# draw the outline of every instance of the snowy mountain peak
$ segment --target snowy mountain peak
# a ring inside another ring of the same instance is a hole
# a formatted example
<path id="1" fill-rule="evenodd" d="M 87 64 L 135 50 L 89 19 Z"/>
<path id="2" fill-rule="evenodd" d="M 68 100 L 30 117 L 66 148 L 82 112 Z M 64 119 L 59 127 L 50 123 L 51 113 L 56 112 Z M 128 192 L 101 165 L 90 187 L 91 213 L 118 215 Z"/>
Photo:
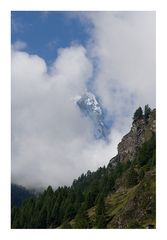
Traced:
<path id="1" fill-rule="evenodd" d="M 90 92 L 87 92 L 81 96 L 76 96 L 75 99 L 76 104 L 77 104 L 81 111 L 85 116 L 90 118 L 93 123 L 94 127 L 94 135 L 96 139 L 102 139 L 100 138 L 107 139 L 107 135 L 109 134 L 109 129 L 105 126 L 104 121 L 103 111 L 94 94 Z"/>
<path id="2" fill-rule="evenodd" d="M 87 92 L 84 94 L 79 98 L 78 99 L 77 104 L 80 105 L 78 106 L 83 108 L 87 107 L 86 108 L 85 110 L 90 113 L 93 112 L 97 114 L 103 115 L 102 114 L 102 110 L 99 103 L 97 101 L 95 96 L 93 96 L 95 95 L 89 92 Z"/>

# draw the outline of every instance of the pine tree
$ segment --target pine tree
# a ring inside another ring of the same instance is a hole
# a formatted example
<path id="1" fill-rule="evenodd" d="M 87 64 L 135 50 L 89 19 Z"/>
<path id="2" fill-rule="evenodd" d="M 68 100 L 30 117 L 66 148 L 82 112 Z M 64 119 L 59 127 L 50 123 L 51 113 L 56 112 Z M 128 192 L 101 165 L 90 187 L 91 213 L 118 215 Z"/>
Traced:
<path id="1" fill-rule="evenodd" d="M 143 166 L 149 162 L 153 158 L 153 154 L 155 157 L 156 141 L 156 137 L 153 135 L 151 139 L 143 144 L 140 150 L 139 149 L 138 159 L 137 159 L 140 166 Z M 154 157 L 154 161 L 155 163 L 155 159 Z"/>
<path id="2" fill-rule="evenodd" d="M 148 104 L 146 106 L 145 104 L 144 115 L 145 122 L 147 122 L 148 119 L 151 112 L 151 109 Z"/>
<path id="3" fill-rule="evenodd" d="M 89 191 L 86 196 L 85 203 L 87 209 L 91 208 L 94 204 L 95 199 L 94 198 L 94 194 L 93 196 L 92 192 Z"/>
<path id="4" fill-rule="evenodd" d="M 106 222 L 104 214 L 103 214 L 99 216 L 98 215 L 97 224 L 96 222 L 96 227 L 99 229 L 105 229 L 106 227 Z"/>
<path id="5" fill-rule="evenodd" d="M 134 122 L 136 122 L 138 120 L 143 118 L 143 111 L 141 107 L 139 107 L 135 112 L 133 118 Z"/>
<path id="6" fill-rule="evenodd" d="M 77 214 L 75 220 L 75 225 L 74 227 L 78 229 L 85 229 L 90 228 L 90 225 L 88 216 L 85 204 L 82 204 L 82 205 Z"/>
<path id="7" fill-rule="evenodd" d="M 135 186 L 138 182 L 138 173 L 134 170 L 133 166 L 128 172 L 127 181 L 127 187 L 131 187 Z"/>
<path id="8" fill-rule="evenodd" d="M 72 203 L 70 203 L 67 207 L 65 212 L 65 216 L 64 219 L 69 220 L 73 218 L 74 218 L 75 214 L 76 216 L 76 211 Z"/>
<path id="9" fill-rule="evenodd" d="M 104 199 L 104 195 L 101 195 L 98 200 L 96 208 L 96 216 L 100 215 L 105 214 L 105 208 Z"/>
<path id="10" fill-rule="evenodd" d="M 38 228 L 45 229 L 46 227 L 47 212 L 46 208 L 44 207 L 43 207 L 40 212 L 39 214 L 38 223 Z"/>
<path id="11" fill-rule="evenodd" d="M 97 228 L 101 228 L 102 229 L 106 227 L 105 212 L 105 208 L 104 197 L 102 194 L 101 196 L 98 200 L 96 208 L 96 226 Z"/>
<path id="12" fill-rule="evenodd" d="M 51 217 L 51 221 L 53 226 L 55 227 L 59 226 L 61 222 L 60 219 L 59 208 L 59 204 L 56 202 L 52 210 Z"/>

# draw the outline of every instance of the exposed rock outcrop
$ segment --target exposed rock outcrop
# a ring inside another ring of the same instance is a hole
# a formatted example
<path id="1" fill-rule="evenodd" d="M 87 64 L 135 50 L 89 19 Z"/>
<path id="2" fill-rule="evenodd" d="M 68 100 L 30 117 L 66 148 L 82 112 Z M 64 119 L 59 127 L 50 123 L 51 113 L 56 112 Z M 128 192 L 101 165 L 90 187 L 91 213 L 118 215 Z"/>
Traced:
<path id="1" fill-rule="evenodd" d="M 147 120 L 143 118 L 133 122 L 132 125 L 130 132 L 122 138 L 121 142 L 118 145 L 118 154 L 110 160 L 109 165 L 115 166 L 120 160 L 120 162 L 122 161 L 127 162 L 125 161 L 130 161 L 134 160 L 136 155 L 137 151 L 145 141 L 149 140 L 155 132 L 156 130 L 156 111 L 155 109 L 151 111 L 151 112 L 148 119 Z"/>

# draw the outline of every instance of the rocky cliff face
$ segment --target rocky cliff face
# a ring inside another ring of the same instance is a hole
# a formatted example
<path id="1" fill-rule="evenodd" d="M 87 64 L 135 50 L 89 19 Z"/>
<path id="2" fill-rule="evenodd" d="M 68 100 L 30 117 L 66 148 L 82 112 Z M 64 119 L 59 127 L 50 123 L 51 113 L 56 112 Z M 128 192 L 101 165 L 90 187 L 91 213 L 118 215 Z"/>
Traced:
<path id="1" fill-rule="evenodd" d="M 123 161 L 125 162 L 129 160 L 130 161 L 134 160 L 138 149 L 140 148 L 143 143 L 151 138 L 154 133 L 155 135 L 156 127 L 156 118 L 155 120 L 156 115 L 156 111 L 155 109 L 151 111 L 151 112 L 148 119 L 146 121 L 143 116 L 143 118 L 136 121 L 132 123 L 132 126 L 130 132 L 122 138 L 121 142 L 118 145 L 118 154 L 110 160 L 109 165 L 115 166 L 119 161 Z"/>

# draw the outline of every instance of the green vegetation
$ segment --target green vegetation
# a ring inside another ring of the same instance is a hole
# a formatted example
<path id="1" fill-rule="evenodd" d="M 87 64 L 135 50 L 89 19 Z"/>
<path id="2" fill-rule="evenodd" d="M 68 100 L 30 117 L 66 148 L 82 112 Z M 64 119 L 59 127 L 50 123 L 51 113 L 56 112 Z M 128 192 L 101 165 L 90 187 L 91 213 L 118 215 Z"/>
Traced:
<path id="1" fill-rule="evenodd" d="M 20 207 L 25 200 L 33 197 L 34 195 L 33 193 L 21 186 L 14 184 L 12 184 L 11 187 L 11 206 L 14 207 Z"/>
<path id="2" fill-rule="evenodd" d="M 141 107 L 138 108 L 135 112 L 133 118 L 134 122 L 139 121 L 137 120 L 144 119 L 146 124 L 147 122 L 148 124 L 148 120 L 151 112 L 151 109 L 148 104 L 146 105 L 145 105 L 144 109 L 144 113 L 143 115 L 143 111 Z"/>
<path id="3" fill-rule="evenodd" d="M 146 124 L 148 121 L 148 119 L 151 112 L 151 109 L 148 104 L 146 106 L 145 104 L 144 113 L 144 117 Z"/>
<path id="4" fill-rule="evenodd" d="M 135 186 L 138 182 L 138 178 L 139 179 L 137 171 L 136 171 L 132 166 L 128 172 L 127 179 L 127 187 L 131 187 Z"/>
<path id="5" fill-rule="evenodd" d="M 100 229 L 101 227 L 102 229 L 106 227 L 105 211 L 105 207 L 104 198 L 102 195 L 98 200 L 98 202 L 96 206 L 96 227 Z"/>
<path id="6" fill-rule="evenodd" d="M 153 135 L 150 140 L 144 143 L 142 147 L 139 151 L 138 157 L 137 160 L 140 166 L 144 166 L 146 164 L 149 166 L 154 166 L 155 164 L 156 147 L 156 139 L 155 135 Z"/>
<path id="7" fill-rule="evenodd" d="M 139 107 L 135 112 L 133 118 L 134 122 L 136 122 L 138 120 L 143 118 L 143 111 L 141 107 Z"/>
<path id="8" fill-rule="evenodd" d="M 147 224 L 152 224 L 155 226 L 155 162 L 156 156 L 156 137 L 154 133 L 138 150 L 134 159 L 127 161 L 122 161 L 113 166 L 110 162 L 107 167 L 101 167 L 95 172 L 88 171 L 86 174 L 82 174 L 77 180 L 75 179 L 71 187 L 60 187 L 54 191 L 50 185 L 45 191 L 35 198 L 27 199 L 21 207 L 16 207 L 12 208 L 11 224 L 13 228 L 76 228 L 80 229 L 97 228 L 145 228 Z M 135 115 L 135 119 L 141 117 L 141 108 Z M 149 109 L 147 106 L 144 114 L 148 116 Z"/>

